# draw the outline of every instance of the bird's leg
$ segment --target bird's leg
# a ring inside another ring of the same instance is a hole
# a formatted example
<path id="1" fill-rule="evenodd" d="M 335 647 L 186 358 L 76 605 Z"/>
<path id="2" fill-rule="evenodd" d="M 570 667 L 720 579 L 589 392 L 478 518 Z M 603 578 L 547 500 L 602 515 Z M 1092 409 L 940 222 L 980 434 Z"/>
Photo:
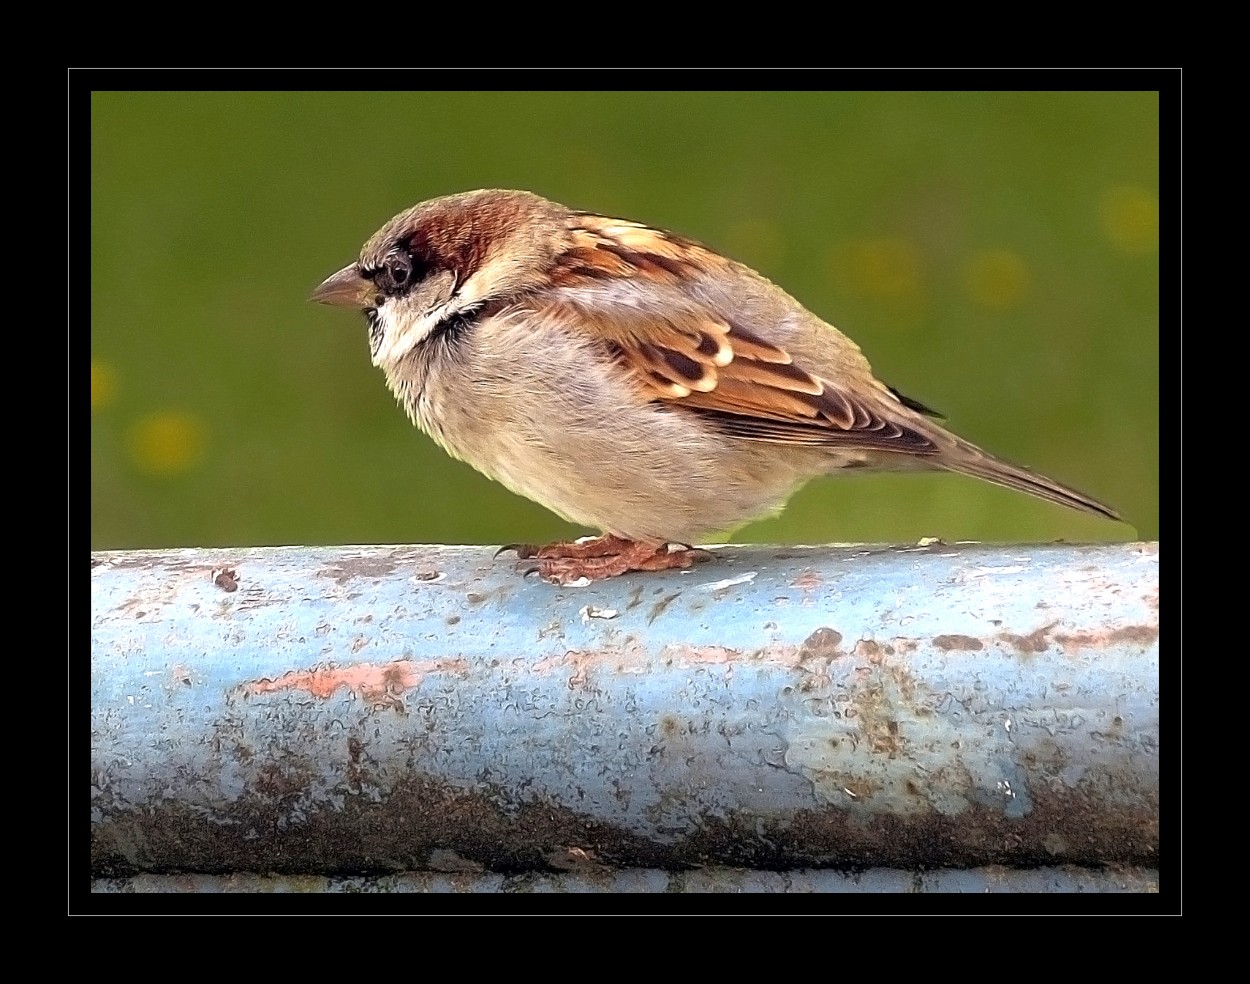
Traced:
<path id="1" fill-rule="evenodd" d="M 654 571 L 689 568 L 697 560 L 707 560 L 710 554 L 676 544 L 672 549 L 669 544 L 628 540 L 609 533 L 599 537 L 579 542 L 559 542 L 541 546 L 521 544 L 503 548 L 516 550 L 518 557 L 538 561 L 531 569 L 547 580 L 563 585 L 583 577 L 594 581 L 634 571 Z"/>

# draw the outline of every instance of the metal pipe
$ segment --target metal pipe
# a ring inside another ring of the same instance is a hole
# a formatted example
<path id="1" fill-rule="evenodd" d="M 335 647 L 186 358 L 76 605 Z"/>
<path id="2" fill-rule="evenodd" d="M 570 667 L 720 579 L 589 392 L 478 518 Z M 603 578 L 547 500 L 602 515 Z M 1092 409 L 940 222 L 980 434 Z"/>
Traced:
<path id="1" fill-rule="evenodd" d="M 92 892 L 104 894 L 195 893 L 453 893 L 457 894 L 632 893 L 1035 893 L 1158 893 L 1159 871 L 1146 868 L 1085 868 L 1070 866 L 1024 869 L 993 866 L 976 868 L 917 871 L 878 868 L 852 872 L 829 869 L 778 871 L 712 867 L 687 871 L 629 868 L 551 874 L 530 872 L 514 875 L 462 872 L 411 872 L 366 876 L 261 875 L 250 873 L 223 875 L 136 875 L 125 878 L 92 880 Z"/>
<path id="2" fill-rule="evenodd" d="M 720 865 L 759 869 L 1158 864 L 1158 544 L 1003 546 L 934 543 L 916 547 L 724 547 L 696 568 L 561 588 L 518 573 L 516 564 L 484 547 L 267 548 L 97 553 L 92 556 L 92 867 L 95 878 L 182 872 L 343 876 L 444 869 L 450 861 L 496 874 L 569 872 L 587 864 L 669 870 Z"/>

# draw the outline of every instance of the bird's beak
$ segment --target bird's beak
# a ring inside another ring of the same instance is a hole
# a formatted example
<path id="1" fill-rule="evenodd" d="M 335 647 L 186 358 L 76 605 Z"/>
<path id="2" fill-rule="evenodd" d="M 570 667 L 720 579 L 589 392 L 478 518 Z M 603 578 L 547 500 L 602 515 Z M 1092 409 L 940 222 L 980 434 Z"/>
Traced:
<path id="1" fill-rule="evenodd" d="M 360 275 L 356 264 L 351 264 L 325 279 L 311 294 L 310 300 L 330 305 L 363 309 L 372 306 L 375 289 L 373 284 Z"/>

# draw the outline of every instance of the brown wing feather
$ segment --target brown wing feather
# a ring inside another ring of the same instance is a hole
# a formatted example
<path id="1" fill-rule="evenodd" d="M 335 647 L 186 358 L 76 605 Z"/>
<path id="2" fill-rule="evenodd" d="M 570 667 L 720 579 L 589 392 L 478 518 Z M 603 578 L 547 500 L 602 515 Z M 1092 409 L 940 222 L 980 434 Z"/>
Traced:
<path id="1" fill-rule="evenodd" d="M 706 310 L 685 309 L 662 317 L 625 304 L 579 303 L 572 319 L 592 327 L 611 353 L 656 401 L 701 415 L 728 434 L 745 439 L 816 446 L 936 454 L 939 449 L 930 438 L 903 419 L 796 364 L 788 352 L 742 326 Z M 562 286 L 591 288 L 611 280 L 643 280 L 669 284 L 707 272 L 727 260 L 697 244 L 645 226 L 576 213 L 570 229 L 571 242 L 558 261 L 552 278 Z"/>

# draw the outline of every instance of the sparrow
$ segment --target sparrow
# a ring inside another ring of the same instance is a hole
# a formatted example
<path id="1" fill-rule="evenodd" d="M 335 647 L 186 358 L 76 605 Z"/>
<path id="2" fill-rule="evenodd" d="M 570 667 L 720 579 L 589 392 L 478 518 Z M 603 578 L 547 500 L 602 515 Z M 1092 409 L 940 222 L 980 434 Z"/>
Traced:
<path id="1" fill-rule="evenodd" d="M 412 421 L 450 454 L 574 523 L 603 531 L 600 537 L 543 546 L 511 545 L 546 579 L 559 583 L 639 571 L 689 567 L 700 555 L 691 544 L 781 508 L 796 488 L 816 476 L 852 469 L 875 471 L 938 469 L 969 475 L 1077 509 L 1119 520 L 1114 509 L 1072 488 L 995 456 L 944 429 L 931 409 L 877 380 L 857 344 L 756 271 L 694 240 L 645 224 L 565 207 L 524 191 L 480 190 L 427 200 L 395 216 L 365 243 L 357 260 L 322 281 L 310 299 L 363 311 L 372 359 Z"/>

